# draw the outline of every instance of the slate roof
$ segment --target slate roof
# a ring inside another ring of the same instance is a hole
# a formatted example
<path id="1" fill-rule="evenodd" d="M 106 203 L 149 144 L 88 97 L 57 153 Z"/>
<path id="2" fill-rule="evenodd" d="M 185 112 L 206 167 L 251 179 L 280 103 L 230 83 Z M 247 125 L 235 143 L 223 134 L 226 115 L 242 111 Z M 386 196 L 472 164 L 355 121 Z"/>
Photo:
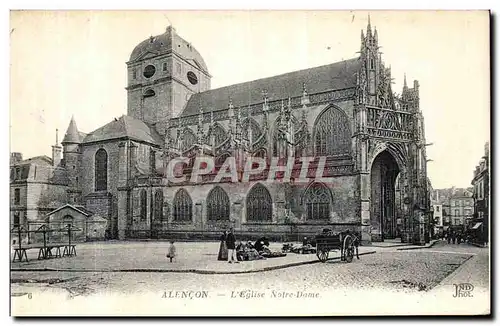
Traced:
<path id="1" fill-rule="evenodd" d="M 82 143 L 88 143 L 126 137 L 130 139 L 147 142 L 153 144 L 160 145 L 162 142 L 161 136 L 157 133 L 155 129 L 142 121 L 128 116 L 124 115 L 119 118 L 114 120 L 109 123 L 86 135 Z"/>
<path id="2" fill-rule="evenodd" d="M 70 123 L 63 139 L 62 144 L 67 143 L 77 143 L 81 142 L 80 135 L 75 121 L 73 115 L 70 121 L 70 122 Z"/>
<path id="3" fill-rule="evenodd" d="M 130 62 L 137 60 L 144 54 L 150 52 L 156 55 L 158 55 L 172 51 L 178 53 L 179 55 L 187 60 L 197 64 L 201 69 L 208 73 L 208 69 L 201 55 L 190 43 L 186 41 L 177 34 L 174 28 L 168 26 L 165 33 L 163 34 L 148 38 L 137 45 L 132 52 L 130 58 Z"/>
<path id="4" fill-rule="evenodd" d="M 227 108 L 230 96 L 234 107 L 245 106 L 255 103 L 263 102 L 263 96 L 262 91 L 266 88 L 269 101 L 302 95 L 303 87 L 304 83 L 309 94 L 332 90 L 348 88 L 356 86 L 356 74 L 360 67 L 360 61 L 355 58 L 335 63 L 288 73 L 280 75 L 210 90 L 192 95 L 181 115 L 182 116 L 187 116 L 195 114 L 199 114 L 200 105 L 204 112 L 209 112 L 213 110 L 219 110 Z"/>
<path id="5" fill-rule="evenodd" d="M 52 158 L 49 157 L 45 155 L 40 155 L 42 156 L 37 156 L 26 159 L 16 164 L 16 165 L 29 164 L 33 163 L 44 164 L 51 166 L 52 166 L 53 163 Z"/>
<path id="6" fill-rule="evenodd" d="M 88 210 L 84 207 L 79 205 L 77 207 L 75 204 L 75 206 L 68 204 L 64 204 L 66 205 L 61 206 L 54 210 L 48 213 L 47 216 L 49 216 L 55 213 L 60 210 L 64 209 L 65 208 L 69 208 L 78 211 L 84 215 L 88 217 L 94 214 L 94 213 Z"/>

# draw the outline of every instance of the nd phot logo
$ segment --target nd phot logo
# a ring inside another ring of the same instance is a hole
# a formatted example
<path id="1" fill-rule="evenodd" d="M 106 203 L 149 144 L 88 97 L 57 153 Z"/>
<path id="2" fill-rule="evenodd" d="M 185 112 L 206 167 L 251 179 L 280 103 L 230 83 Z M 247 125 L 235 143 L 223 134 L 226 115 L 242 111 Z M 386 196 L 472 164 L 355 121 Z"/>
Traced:
<path id="1" fill-rule="evenodd" d="M 465 297 L 473 297 L 472 292 L 474 288 L 474 287 L 472 284 L 468 283 L 462 283 L 458 284 L 454 284 L 455 288 L 455 294 L 452 296 L 456 298 Z"/>

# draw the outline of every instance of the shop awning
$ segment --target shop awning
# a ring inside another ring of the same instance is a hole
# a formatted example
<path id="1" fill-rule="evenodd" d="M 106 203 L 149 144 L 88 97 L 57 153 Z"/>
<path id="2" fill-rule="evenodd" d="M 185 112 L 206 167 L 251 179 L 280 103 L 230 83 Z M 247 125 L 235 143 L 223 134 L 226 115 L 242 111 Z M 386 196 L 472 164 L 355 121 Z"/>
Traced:
<path id="1" fill-rule="evenodd" d="M 482 224 L 482 222 L 477 222 L 479 223 L 476 223 L 472 229 L 478 229 Z"/>

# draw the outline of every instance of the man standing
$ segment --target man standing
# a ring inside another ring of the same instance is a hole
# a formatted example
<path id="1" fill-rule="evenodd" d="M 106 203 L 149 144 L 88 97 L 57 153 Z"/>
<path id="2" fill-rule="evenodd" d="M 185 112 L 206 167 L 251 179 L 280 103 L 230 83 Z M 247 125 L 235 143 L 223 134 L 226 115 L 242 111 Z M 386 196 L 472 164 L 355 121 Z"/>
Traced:
<path id="1" fill-rule="evenodd" d="M 228 263 L 232 263 L 232 261 L 236 261 L 234 262 L 238 263 L 238 260 L 236 259 L 235 246 L 235 241 L 236 243 L 235 237 L 233 232 L 233 228 L 231 227 L 228 234 L 227 235 L 226 239 L 226 243 L 228 251 Z"/>

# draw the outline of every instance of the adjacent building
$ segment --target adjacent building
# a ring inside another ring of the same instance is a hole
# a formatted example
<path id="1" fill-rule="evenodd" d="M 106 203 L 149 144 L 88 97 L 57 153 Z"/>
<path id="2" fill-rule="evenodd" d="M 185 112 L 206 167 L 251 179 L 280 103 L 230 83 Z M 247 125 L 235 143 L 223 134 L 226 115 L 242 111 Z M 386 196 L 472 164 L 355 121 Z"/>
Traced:
<path id="1" fill-rule="evenodd" d="M 474 211 L 474 218 L 471 224 L 471 228 L 477 234 L 477 238 L 481 243 L 489 243 L 489 218 L 490 184 L 489 163 L 490 165 L 489 142 L 487 142 L 484 147 L 484 155 L 481 159 L 478 166 L 477 165 L 474 171 L 473 178 L 471 183 L 473 187 Z"/>

